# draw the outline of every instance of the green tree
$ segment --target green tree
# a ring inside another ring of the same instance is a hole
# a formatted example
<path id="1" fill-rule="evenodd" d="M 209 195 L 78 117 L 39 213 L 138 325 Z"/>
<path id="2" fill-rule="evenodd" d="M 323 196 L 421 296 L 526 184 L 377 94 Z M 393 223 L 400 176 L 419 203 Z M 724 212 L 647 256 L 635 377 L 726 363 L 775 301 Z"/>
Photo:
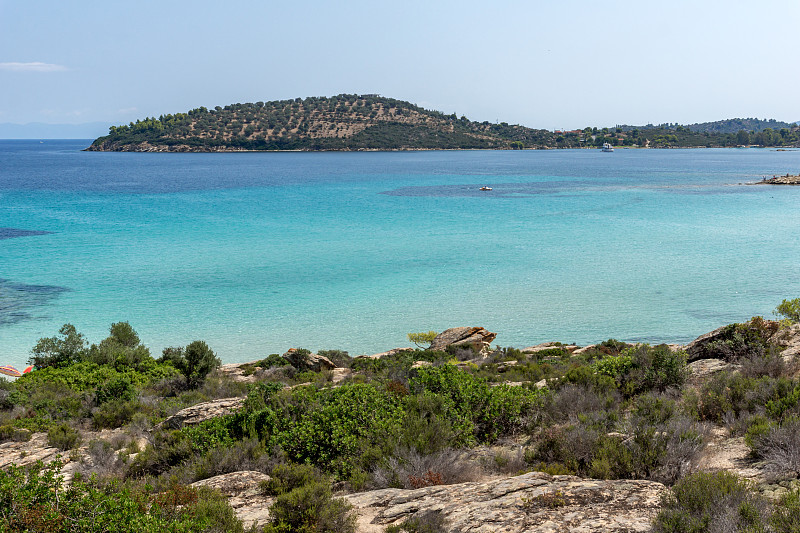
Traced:
<path id="1" fill-rule="evenodd" d="M 781 304 L 775 309 L 775 314 L 783 316 L 793 322 L 800 322 L 800 298 L 796 298 L 791 300 L 783 300 Z"/>
<path id="2" fill-rule="evenodd" d="M 162 357 L 159 361 L 171 364 L 186 377 L 187 386 L 191 389 L 196 389 L 202 384 L 208 374 L 214 369 L 220 366 L 221 362 L 219 359 L 205 342 L 197 340 L 191 343 L 184 348 L 180 347 L 170 347 L 164 349 Z"/>
<path id="3" fill-rule="evenodd" d="M 59 336 L 40 339 L 31 351 L 32 354 L 28 362 L 38 368 L 67 366 L 83 359 L 86 352 L 87 341 L 83 335 L 77 332 L 76 328 L 71 324 L 64 324 L 59 331 Z"/>
<path id="4" fill-rule="evenodd" d="M 420 348 L 425 349 L 429 348 L 436 336 L 437 336 L 437 332 L 433 331 L 427 331 L 429 332 L 407 333 L 408 340 L 413 343 Z"/>

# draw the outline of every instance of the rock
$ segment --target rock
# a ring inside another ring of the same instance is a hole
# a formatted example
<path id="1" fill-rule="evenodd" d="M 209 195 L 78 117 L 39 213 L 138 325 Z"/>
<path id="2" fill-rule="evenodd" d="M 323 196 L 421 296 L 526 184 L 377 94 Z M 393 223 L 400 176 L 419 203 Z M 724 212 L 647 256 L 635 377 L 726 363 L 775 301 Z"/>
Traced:
<path id="1" fill-rule="evenodd" d="M 293 348 L 288 350 L 283 356 L 293 366 L 300 371 L 309 371 L 318 372 L 324 370 L 333 370 L 337 366 L 327 358 L 313 353 L 307 353 Z"/>
<path id="2" fill-rule="evenodd" d="M 697 464 L 697 470 L 710 472 L 723 471 L 728 471 L 756 482 L 764 482 L 767 476 L 762 464 L 755 463 L 751 457 L 751 451 L 742 437 L 729 438 L 726 428 L 713 428 L 710 436 Z"/>
<path id="3" fill-rule="evenodd" d="M 534 386 L 538 389 L 546 388 L 547 386 L 547 381 L 546 379 L 542 379 L 534 384 Z"/>
<path id="4" fill-rule="evenodd" d="M 30 440 L 21 442 L 11 441 L 0 444 L 0 469 L 4 468 L 13 464 L 20 466 L 28 465 L 40 460 L 44 463 L 50 463 L 60 454 L 64 460 L 69 456 L 69 451 L 65 452 L 48 445 L 47 433 L 41 432 L 32 434 Z"/>
<path id="5" fill-rule="evenodd" d="M 259 486 L 262 481 L 270 480 L 270 476 L 257 471 L 239 471 L 216 476 L 192 483 L 191 487 L 200 487 L 204 486 L 219 490 L 227 499 L 239 519 L 243 521 L 245 528 L 254 527 L 259 528 L 269 522 L 269 513 L 268 509 L 273 499 L 262 494 Z"/>
<path id="6" fill-rule="evenodd" d="M 337 385 L 346 379 L 352 376 L 353 374 L 352 370 L 348 368 L 337 368 L 333 368 L 331 381 L 333 385 Z"/>
<path id="7" fill-rule="evenodd" d="M 727 325 L 716 329 L 708 333 L 702 335 L 686 345 L 685 350 L 688 356 L 686 361 L 691 362 L 699 359 L 703 359 L 707 357 L 706 353 L 708 344 L 722 339 L 722 333 L 727 327 Z"/>
<path id="8" fill-rule="evenodd" d="M 688 380 L 693 384 L 700 384 L 707 378 L 721 371 L 733 370 L 737 370 L 740 366 L 725 361 L 720 359 L 700 359 L 688 364 L 691 374 Z"/>
<path id="9" fill-rule="evenodd" d="M 228 398 L 204 402 L 181 410 L 164 420 L 160 425 L 164 427 L 175 429 L 179 429 L 186 425 L 194 425 L 209 419 L 226 415 L 232 413 L 242 407 L 245 398 L 235 397 L 237 398 Z"/>
<path id="10" fill-rule="evenodd" d="M 497 372 L 500 373 L 508 371 L 511 368 L 518 365 L 518 361 L 514 360 L 510 360 L 512 361 L 506 361 L 497 363 Z"/>
<path id="11" fill-rule="evenodd" d="M 432 366 L 432 363 L 428 361 L 417 361 L 412 364 L 411 369 L 415 369 L 423 367 L 427 367 Z"/>
<path id="12" fill-rule="evenodd" d="M 779 346 L 784 348 L 781 354 L 785 360 L 788 358 L 794 358 L 800 355 L 800 324 L 794 324 L 788 328 L 782 329 L 775 333 L 770 339 L 770 341 Z"/>
<path id="13" fill-rule="evenodd" d="M 497 334 L 488 331 L 481 327 L 460 327 L 448 329 L 436 336 L 431 345 L 431 350 L 444 350 L 449 346 L 468 346 L 479 352 L 488 349 L 491 342 L 495 339 Z"/>
<path id="14" fill-rule="evenodd" d="M 578 348 L 571 353 L 574 355 L 581 355 L 591 350 L 596 348 L 597 346 L 596 344 L 592 344 L 581 348 Z"/>
<path id="15" fill-rule="evenodd" d="M 344 496 L 359 512 L 359 532 L 382 532 L 386 526 L 399 524 L 418 513 L 437 511 L 446 519 L 448 532 L 501 533 L 580 531 L 613 533 L 649 531 L 652 519 L 658 511 L 660 498 L 666 488 L 657 482 L 620 480 L 610 481 L 587 480 L 572 476 L 552 476 L 536 471 L 519 476 L 480 483 L 475 482 L 444 486 L 432 486 L 414 490 L 385 489 Z"/>
<path id="16" fill-rule="evenodd" d="M 255 372 L 245 375 L 245 371 L 244 367 L 248 365 L 252 366 L 261 361 L 257 360 L 245 363 L 235 363 L 223 365 L 216 369 L 217 373 L 222 374 L 236 382 L 254 383 L 260 379 L 264 369 L 260 368 L 256 368 Z"/>
<path id="17" fill-rule="evenodd" d="M 384 352 L 371 355 L 360 355 L 355 357 L 354 359 L 379 359 L 385 357 L 393 356 L 405 352 L 413 352 L 415 349 L 408 347 L 404 348 L 397 348 Z"/>
<path id="18" fill-rule="evenodd" d="M 557 342 L 546 342 L 533 346 L 525 348 L 521 350 L 524 353 L 529 354 L 533 354 L 538 352 L 555 348 L 558 348 L 570 353 L 573 353 L 580 348 L 575 345 L 564 345 Z"/>

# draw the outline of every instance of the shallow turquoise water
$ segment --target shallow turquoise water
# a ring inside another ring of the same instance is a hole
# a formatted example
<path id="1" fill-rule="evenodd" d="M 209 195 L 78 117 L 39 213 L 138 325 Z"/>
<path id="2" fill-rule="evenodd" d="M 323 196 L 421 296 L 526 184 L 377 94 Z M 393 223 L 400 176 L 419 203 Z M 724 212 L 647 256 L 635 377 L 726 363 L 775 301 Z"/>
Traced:
<path id="1" fill-rule="evenodd" d="M 767 175 L 800 171 L 800 153 L 763 150 L 578 151 L 357 153 L 132 154 L 81 153 L 87 143 L 71 141 L 0 141 L 0 310 L 0 364 L 22 365 L 37 338 L 55 334 L 62 323 L 71 322 L 94 343 L 106 336 L 110 322 L 129 320 L 156 356 L 163 347 L 204 339 L 228 362 L 249 360 L 293 347 L 348 350 L 351 354 L 370 353 L 406 344 L 406 332 L 479 324 L 498 333 L 497 344 L 520 346 L 551 340 L 585 344 L 606 339 L 683 342 L 725 323 L 770 314 L 780 299 L 800 296 L 799 187 L 760 187 L 737 185 Z"/>

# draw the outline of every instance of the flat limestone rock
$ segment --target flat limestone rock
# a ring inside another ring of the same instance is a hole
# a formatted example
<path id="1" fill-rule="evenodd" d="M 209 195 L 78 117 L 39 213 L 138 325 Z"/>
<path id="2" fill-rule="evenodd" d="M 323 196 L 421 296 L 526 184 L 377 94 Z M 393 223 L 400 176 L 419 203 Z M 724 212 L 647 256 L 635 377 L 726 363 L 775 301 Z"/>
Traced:
<path id="1" fill-rule="evenodd" d="M 160 425 L 174 429 L 179 429 L 186 425 L 193 425 L 198 424 L 206 420 L 230 414 L 242 407 L 245 398 L 239 397 L 233 397 L 205 402 L 191 406 L 181 410 L 164 420 Z"/>
<path id="2" fill-rule="evenodd" d="M 561 349 L 567 352 L 573 353 L 580 348 L 576 345 L 564 345 L 557 342 L 546 342 L 537 345 L 524 348 L 521 350 L 523 353 L 530 354 L 538 353 L 538 352 L 555 348 Z"/>
<path id="3" fill-rule="evenodd" d="M 383 352 L 371 355 L 360 355 L 355 357 L 354 359 L 380 359 L 384 357 L 387 357 L 406 352 L 413 352 L 415 348 L 408 347 L 403 348 L 396 348 Z"/>
<path id="4" fill-rule="evenodd" d="M 431 345 L 430 349 L 435 350 L 443 350 L 450 346 L 468 346 L 472 347 L 477 351 L 481 351 L 489 347 L 490 343 L 495 339 L 497 334 L 488 331 L 482 327 L 458 327 L 448 329 L 436 336 Z"/>
<path id="5" fill-rule="evenodd" d="M 439 511 L 447 521 L 447 532 L 506 533 L 519 533 L 531 531 L 577 531 L 589 533 L 649 532 L 653 519 L 659 508 L 660 496 L 666 489 L 662 484 L 650 481 L 632 480 L 601 481 L 568 476 L 552 476 L 537 471 L 522 475 L 480 483 L 474 482 L 443 486 L 435 486 L 412 490 L 396 489 L 384 489 L 344 496 L 359 512 L 359 533 L 383 532 L 387 525 L 397 525 L 418 513 L 429 511 Z"/>
<path id="6" fill-rule="evenodd" d="M 269 520 L 269 507 L 272 503 L 273 499 L 262 494 L 259 485 L 262 481 L 270 480 L 270 476 L 258 471 L 239 471 L 216 476 L 192 483 L 192 487 L 206 486 L 220 491 L 227 499 L 239 519 L 243 521 L 246 528 L 253 526 L 260 527 L 266 524 Z"/>

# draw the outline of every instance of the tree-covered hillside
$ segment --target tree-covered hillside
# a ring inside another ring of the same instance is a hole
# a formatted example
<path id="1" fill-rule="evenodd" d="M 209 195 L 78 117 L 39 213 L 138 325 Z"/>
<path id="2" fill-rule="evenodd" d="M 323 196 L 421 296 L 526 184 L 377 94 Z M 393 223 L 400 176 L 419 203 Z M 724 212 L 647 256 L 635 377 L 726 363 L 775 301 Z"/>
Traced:
<path id="1" fill-rule="evenodd" d="M 109 135 L 97 139 L 89 149 L 120 151 L 219 151 L 252 150 L 383 150 L 406 149 L 479 149 L 537 147 L 578 147 L 578 139 L 569 140 L 552 132 L 510 125 L 471 121 L 466 118 L 424 109 L 411 103 L 375 95 L 340 95 L 332 97 L 323 97 L 230 105 L 210 110 L 202 107 L 183 113 L 150 118 L 110 129 Z"/>
<path id="2" fill-rule="evenodd" d="M 651 148 L 763 146 L 800 146 L 800 127 L 773 120 L 737 119 L 685 126 L 674 124 L 635 126 L 622 125 L 611 128 L 588 127 L 580 130 L 554 132 L 505 123 L 476 122 L 461 116 L 428 110 L 408 102 L 375 95 L 342 95 L 338 96 L 237 104 L 209 109 L 202 107 L 183 113 L 162 115 L 110 128 L 109 135 L 96 139 L 87 150 L 102 151 L 230 151 L 253 150 L 364 150 L 573 148 L 600 147 L 606 142 L 616 146 L 644 147 Z"/>

